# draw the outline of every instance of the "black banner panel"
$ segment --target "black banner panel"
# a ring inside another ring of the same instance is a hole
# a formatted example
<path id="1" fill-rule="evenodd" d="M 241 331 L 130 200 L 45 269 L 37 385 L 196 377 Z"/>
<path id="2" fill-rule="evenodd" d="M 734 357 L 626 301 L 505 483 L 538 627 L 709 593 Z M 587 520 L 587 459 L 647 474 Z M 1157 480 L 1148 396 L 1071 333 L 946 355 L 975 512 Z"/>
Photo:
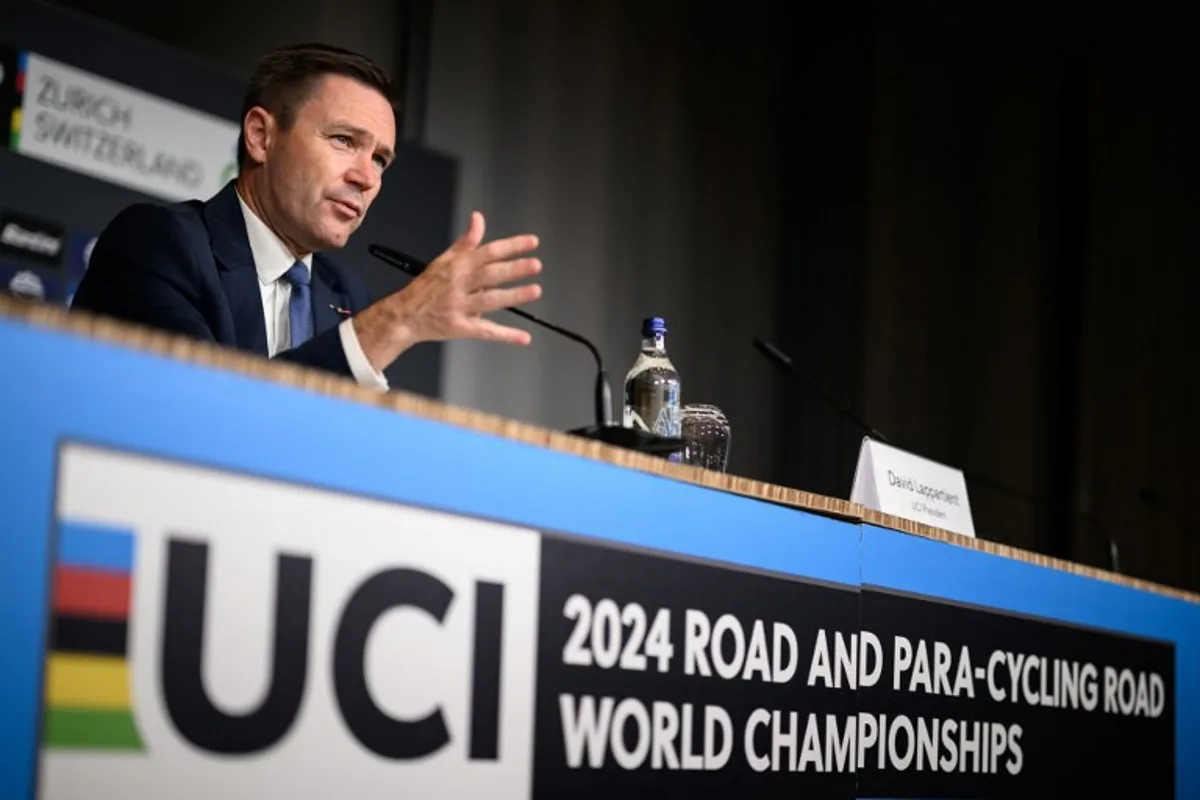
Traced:
<path id="1" fill-rule="evenodd" d="M 1118 786 L 1145 797 L 1174 797 L 1174 647 L 1170 644 L 873 589 L 860 591 L 549 537 L 543 538 L 538 642 L 534 798 L 797 796 L 891 798 L 1060 797 L 1066 789 L 1100 796 Z"/>
<path id="2" fill-rule="evenodd" d="M 847 722 L 855 717 L 854 688 L 829 689 L 807 685 L 814 642 L 825 633 L 856 631 L 858 596 L 854 590 L 547 537 L 542 545 L 537 674 L 534 798 L 538 798 L 793 797 L 853 798 L 856 792 Z M 840 751 L 843 769 L 818 769 L 801 758 L 810 727 L 836 719 L 833 748 Z"/>
<path id="3" fill-rule="evenodd" d="M 1148 798 L 1174 798 L 1175 708 L 1174 645 L 1166 643 L 862 587 L 860 599 L 862 658 L 859 663 L 859 714 L 857 736 L 860 796 L 897 798 L 1114 796 Z"/>

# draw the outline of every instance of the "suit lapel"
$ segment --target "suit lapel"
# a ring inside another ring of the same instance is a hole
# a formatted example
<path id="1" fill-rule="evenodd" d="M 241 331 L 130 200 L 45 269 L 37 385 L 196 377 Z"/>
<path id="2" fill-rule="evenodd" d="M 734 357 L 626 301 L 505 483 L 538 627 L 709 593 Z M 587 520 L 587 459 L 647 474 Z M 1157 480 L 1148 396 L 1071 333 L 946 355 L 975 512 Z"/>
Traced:
<path id="1" fill-rule="evenodd" d="M 204 215 L 224 292 L 231 311 L 238 347 L 266 356 L 268 352 L 261 291 L 256 268 L 234 182 L 232 181 L 204 205 Z"/>

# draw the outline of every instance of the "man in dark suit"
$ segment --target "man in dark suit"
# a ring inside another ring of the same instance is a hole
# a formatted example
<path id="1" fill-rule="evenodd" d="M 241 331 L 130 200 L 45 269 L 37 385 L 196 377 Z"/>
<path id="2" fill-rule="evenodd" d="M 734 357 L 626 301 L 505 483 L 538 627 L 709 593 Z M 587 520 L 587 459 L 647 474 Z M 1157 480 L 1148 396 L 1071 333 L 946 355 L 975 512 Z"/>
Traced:
<path id="1" fill-rule="evenodd" d="M 382 371 L 416 342 L 473 338 L 523 345 L 529 342 L 528 332 L 499 325 L 483 315 L 538 298 L 538 284 L 508 285 L 537 275 L 541 261 L 526 255 L 537 247 L 537 238 L 526 234 L 483 244 L 483 215 L 474 212 L 466 231 L 405 288 L 371 304 L 361 279 L 318 253 L 343 247 L 364 218 L 395 151 L 395 117 L 389 78 L 379 66 L 357 54 L 323 45 L 298 45 L 271 52 L 256 66 L 243 107 L 238 176 L 211 199 L 169 205 L 137 204 L 119 213 L 98 239 L 71 307 L 107 315 L 352 377 L 361 384 L 387 389 Z"/>

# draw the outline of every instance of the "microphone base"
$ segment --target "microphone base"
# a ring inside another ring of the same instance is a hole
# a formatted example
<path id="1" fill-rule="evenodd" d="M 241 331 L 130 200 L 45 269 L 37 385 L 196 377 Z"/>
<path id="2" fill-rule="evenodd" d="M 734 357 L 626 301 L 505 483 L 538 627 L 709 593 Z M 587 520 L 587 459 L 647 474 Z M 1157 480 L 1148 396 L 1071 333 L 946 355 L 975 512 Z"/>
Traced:
<path id="1" fill-rule="evenodd" d="M 593 425 L 568 431 L 572 435 L 603 442 L 607 444 L 638 452 L 665 457 L 683 450 L 686 445 L 681 438 L 662 436 L 637 429 L 617 425 L 601 426 Z"/>

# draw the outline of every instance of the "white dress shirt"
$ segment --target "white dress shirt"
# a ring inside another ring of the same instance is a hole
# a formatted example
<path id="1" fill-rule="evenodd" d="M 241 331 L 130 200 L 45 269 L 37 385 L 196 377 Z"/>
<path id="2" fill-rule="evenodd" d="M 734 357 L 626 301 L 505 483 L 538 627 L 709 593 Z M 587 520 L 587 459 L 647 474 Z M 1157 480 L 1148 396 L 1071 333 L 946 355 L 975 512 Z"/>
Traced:
<path id="1" fill-rule="evenodd" d="M 248 237 L 259 280 L 266 328 L 268 354 L 272 356 L 291 348 L 289 308 L 292 285 L 284 276 L 296 260 L 287 247 L 271 229 L 249 208 L 239 195 L 238 199 L 245 220 Z M 339 334 L 342 346 L 353 376 L 360 385 L 386 391 L 389 387 L 386 377 L 374 369 L 362 350 L 351 320 L 346 318 L 339 326 Z M 300 259 L 312 274 L 312 253 Z"/>

